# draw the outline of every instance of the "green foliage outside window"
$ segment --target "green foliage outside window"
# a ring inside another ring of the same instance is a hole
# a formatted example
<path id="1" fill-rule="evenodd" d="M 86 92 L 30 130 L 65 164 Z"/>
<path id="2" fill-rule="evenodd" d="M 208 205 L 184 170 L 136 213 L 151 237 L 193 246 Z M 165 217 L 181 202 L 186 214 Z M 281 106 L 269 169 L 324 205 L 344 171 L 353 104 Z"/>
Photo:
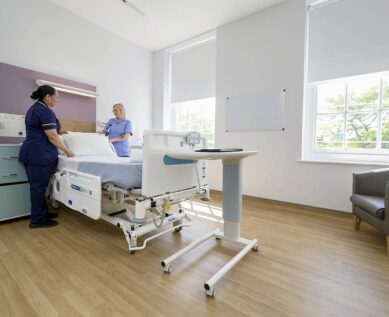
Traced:
<path id="1" fill-rule="evenodd" d="M 319 149 L 355 149 L 374 150 L 377 146 L 378 130 L 379 124 L 381 129 L 381 149 L 389 149 L 389 111 L 384 110 L 389 108 L 389 79 L 384 79 L 382 89 L 381 122 L 378 122 L 380 117 L 379 106 L 380 99 L 379 92 L 380 84 L 371 85 L 362 90 L 353 89 L 352 85 L 348 85 L 348 91 L 347 95 L 343 94 L 330 95 L 323 99 L 325 104 L 323 108 L 331 110 L 332 114 L 318 114 L 316 128 L 316 147 Z M 344 111 L 346 98 L 347 100 L 347 113 Z M 346 125 L 346 132 L 344 130 Z"/>

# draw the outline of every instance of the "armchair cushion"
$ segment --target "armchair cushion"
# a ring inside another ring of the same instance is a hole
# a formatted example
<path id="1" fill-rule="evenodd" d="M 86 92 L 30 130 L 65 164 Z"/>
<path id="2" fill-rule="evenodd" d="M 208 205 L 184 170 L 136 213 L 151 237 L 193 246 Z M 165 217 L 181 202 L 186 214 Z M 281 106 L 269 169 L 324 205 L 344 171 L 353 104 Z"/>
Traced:
<path id="1" fill-rule="evenodd" d="M 354 203 L 360 208 L 368 212 L 372 215 L 382 220 L 386 219 L 385 218 L 385 204 L 384 197 L 362 195 L 354 194 L 351 198 L 352 202 Z"/>

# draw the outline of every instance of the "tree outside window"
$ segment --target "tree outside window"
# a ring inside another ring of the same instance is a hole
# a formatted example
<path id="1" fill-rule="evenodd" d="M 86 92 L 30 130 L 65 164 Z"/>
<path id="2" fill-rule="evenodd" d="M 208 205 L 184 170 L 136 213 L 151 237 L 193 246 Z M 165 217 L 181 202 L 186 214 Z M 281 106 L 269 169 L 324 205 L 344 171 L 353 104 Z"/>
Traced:
<path id="1" fill-rule="evenodd" d="M 362 76 L 348 79 L 317 83 L 316 88 L 316 97 L 317 103 L 316 114 L 316 138 L 315 143 L 316 149 L 321 151 L 330 150 L 348 152 L 362 151 L 365 152 L 384 152 L 389 150 L 389 77 L 386 73 L 386 76 L 381 75 L 371 76 Z"/>

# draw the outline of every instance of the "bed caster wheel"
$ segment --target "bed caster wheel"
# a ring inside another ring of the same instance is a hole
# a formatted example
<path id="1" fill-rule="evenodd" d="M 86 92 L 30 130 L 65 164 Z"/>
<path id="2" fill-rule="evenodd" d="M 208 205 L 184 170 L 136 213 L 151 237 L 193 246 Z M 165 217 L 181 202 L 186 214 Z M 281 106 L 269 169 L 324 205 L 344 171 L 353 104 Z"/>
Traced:
<path id="1" fill-rule="evenodd" d="M 257 252 L 258 252 L 259 246 L 258 248 L 258 244 L 252 247 L 252 251 Z"/>
<path id="2" fill-rule="evenodd" d="M 134 238 L 130 240 L 130 254 L 132 255 L 136 253 L 136 250 L 131 250 L 131 248 L 136 248 L 137 246 L 137 240 L 138 239 Z M 131 238 L 131 235 L 128 231 L 127 233 Z"/>
<path id="3" fill-rule="evenodd" d="M 165 273 L 169 273 L 169 275 L 172 271 L 172 267 L 173 266 L 169 265 L 165 267 L 164 266 L 164 271 Z"/>
<path id="4" fill-rule="evenodd" d="M 219 237 L 215 237 L 216 240 L 223 240 Z"/>
<path id="5" fill-rule="evenodd" d="M 205 293 L 207 297 L 215 298 L 216 293 L 215 288 L 212 288 L 208 290 L 205 290 Z"/>
<path id="6" fill-rule="evenodd" d="M 53 199 L 52 201 L 51 199 L 51 205 L 54 209 L 58 209 L 59 207 L 59 202 L 58 201 Z"/>
<path id="7" fill-rule="evenodd" d="M 173 226 L 175 226 L 182 225 L 182 221 L 180 219 L 179 221 L 175 221 L 173 222 Z M 175 232 L 179 232 L 181 231 L 183 227 L 182 226 L 177 228 L 176 227 Z"/>

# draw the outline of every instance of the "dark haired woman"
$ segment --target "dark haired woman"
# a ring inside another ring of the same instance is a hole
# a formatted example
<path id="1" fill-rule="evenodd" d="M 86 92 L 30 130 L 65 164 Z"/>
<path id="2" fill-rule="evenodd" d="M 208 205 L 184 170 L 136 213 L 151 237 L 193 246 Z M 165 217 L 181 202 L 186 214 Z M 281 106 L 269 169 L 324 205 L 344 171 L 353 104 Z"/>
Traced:
<path id="1" fill-rule="evenodd" d="M 53 170 L 58 160 L 58 148 L 62 150 L 68 156 L 74 156 L 73 152 L 64 144 L 58 134 L 61 128 L 60 124 L 54 113 L 50 108 L 55 106 L 58 100 L 58 93 L 53 87 L 46 85 L 42 85 L 37 90 L 32 93 L 31 98 L 36 101 L 28 110 L 25 117 L 26 133 L 26 138 L 21 147 L 19 157 L 19 161 L 24 163 L 30 184 L 31 216 L 30 228 L 44 228 L 56 226 L 57 222 L 51 219 L 58 214 L 53 213 L 49 213 L 45 200 L 45 192 Z"/>

